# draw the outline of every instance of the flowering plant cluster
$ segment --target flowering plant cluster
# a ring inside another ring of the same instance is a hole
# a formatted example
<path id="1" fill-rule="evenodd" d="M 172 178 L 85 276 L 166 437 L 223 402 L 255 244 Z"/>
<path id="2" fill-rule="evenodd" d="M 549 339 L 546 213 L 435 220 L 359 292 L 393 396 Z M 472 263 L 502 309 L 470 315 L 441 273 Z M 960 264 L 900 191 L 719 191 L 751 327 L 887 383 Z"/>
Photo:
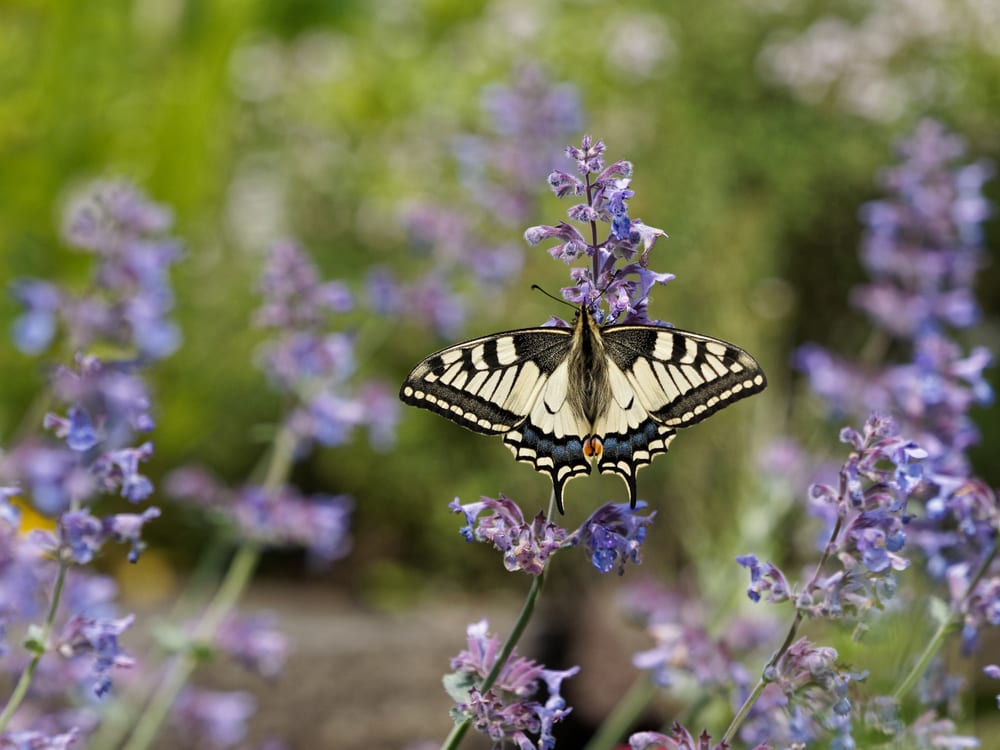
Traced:
<path id="1" fill-rule="evenodd" d="M 99 182 L 69 206 L 66 234 L 68 241 L 95 256 L 95 272 L 86 293 L 76 294 L 48 282 L 22 279 L 12 290 L 25 309 L 12 328 L 16 344 L 27 354 L 45 354 L 58 342 L 73 353 L 72 364 L 52 367 L 44 402 L 59 405 L 41 420 L 48 437 L 37 436 L 29 423 L 0 456 L 0 664 L 13 689 L 0 712 L 0 746 L 44 750 L 74 747 L 142 749 L 149 746 L 168 719 L 191 746 L 230 747 L 242 742 L 256 701 L 248 692 L 207 690 L 188 683 L 196 667 L 210 655 L 220 653 L 271 679 L 283 668 L 289 645 L 269 614 L 241 615 L 233 609 L 264 547 L 304 547 L 315 564 L 328 564 L 348 552 L 351 500 L 345 496 L 305 497 L 287 482 L 291 465 L 313 445 L 340 446 L 365 426 L 375 446 L 389 445 L 395 432 L 396 405 L 381 385 L 358 382 L 352 336 L 326 330 L 331 318 L 351 311 L 354 297 L 343 283 L 322 280 L 315 266 L 294 242 L 274 245 L 261 281 L 263 300 L 256 321 L 275 335 L 261 347 L 260 367 L 290 405 L 277 431 L 262 482 L 231 491 L 203 469 L 181 468 L 168 476 L 167 492 L 195 503 L 219 523 L 219 540 L 236 548 L 218 592 L 191 621 L 155 626 L 166 661 L 133 658 L 121 643 L 137 618 L 117 613 L 115 582 L 88 569 L 109 542 L 128 544 L 128 561 L 141 564 L 144 530 L 162 514 L 158 506 L 108 513 L 111 497 L 139 506 L 157 491 L 141 468 L 153 455 L 154 398 L 141 372 L 181 346 L 180 330 L 170 316 L 173 300 L 168 271 L 180 257 L 179 244 L 167 235 L 171 214 L 125 182 Z M 119 696 L 113 688 L 125 668 L 141 672 Z"/>
<path id="2" fill-rule="evenodd" d="M 936 656 L 949 633 L 959 631 L 962 654 L 974 654 L 982 628 L 1000 624 L 995 543 L 1000 517 L 994 492 L 973 476 L 966 450 L 979 439 L 968 410 L 993 397 L 982 373 L 991 356 L 982 346 L 966 355 L 951 333 L 978 320 L 972 281 L 981 260 L 982 222 L 990 211 L 979 191 L 992 170 L 984 163 L 952 168 L 961 151 L 959 141 L 928 121 L 901 147 L 905 163 L 884 173 L 883 181 L 893 197 L 867 205 L 861 214 L 869 225 L 861 255 L 874 280 L 855 291 L 851 300 L 872 319 L 876 336 L 897 338 L 912 344 L 912 361 L 878 367 L 851 363 L 813 345 L 802 348 L 795 359 L 836 416 L 856 415 L 864 419 L 861 429 L 843 428 L 839 436 L 849 452 L 832 481 L 817 480 L 807 489 L 805 507 L 823 526 L 818 563 L 802 580 L 749 552 L 736 560 L 750 575 L 748 598 L 792 609 L 783 641 L 754 679 L 745 664 L 776 638 L 774 622 L 732 616 L 723 630 L 710 624 L 718 618 L 687 595 L 644 584 L 630 589 L 630 607 L 656 644 L 635 656 L 634 663 L 661 690 L 696 692 L 695 702 L 726 695 L 735 715 L 717 745 L 706 731 L 697 738 L 678 723 L 668 732 L 639 732 L 630 737 L 631 748 L 730 748 L 736 739 L 756 748 L 809 746 L 823 742 L 840 750 L 888 740 L 907 747 L 975 747 L 977 739 L 956 733 L 954 701 L 962 682 L 946 673 Z M 663 232 L 629 216 L 631 164 L 603 164 L 604 144 L 588 138 L 566 152 L 577 164 L 578 176 L 554 171 L 549 183 L 558 196 L 585 196 L 587 201 L 571 208 L 568 217 L 592 225 L 586 233 L 567 222 L 530 228 L 524 236 L 530 245 L 555 239 L 549 253 L 565 262 L 586 261 L 571 270 L 573 284 L 562 291 L 569 301 L 591 305 L 602 322 L 646 322 L 649 290 L 674 278 L 650 269 L 649 250 Z M 527 572 L 540 582 L 554 553 L 573 544 L 587 543 L 595 566 L 604 572 L 635 560 L 651 516 L 628 514 L 622 506 L 604 505 L 577 531 L 562 529 L 542 512 L 530 520 L 509 497 L 449 506 L 465 516 L 464 538 L 488 543 L 502 553 L 506 570 Z M 944 589 L 929 611 L 938 629 L 891 694 L 865 694 L 870 672 L 842 662 L 837 650 L 800 633 L 817 619 L 850 626 L 859 640 L 883 615 L 914 607 L 912 577 L 924 571 Z M 460 700 L 456 718 L 519 747 L 549 747 L 544 742 L 529 745 L 503 717 L 508 704 L 496 703 L 492 713 L 482 708 L 487 702 Z M 917 686 L 922 710 L 907 721 L 910 692 Z M 603 741 L 622 738 L 628 718 L 601 735 Z M 623 699 L 633 720 L 648 698 L 636 703 L 631 694 Z M 604 239 L 598 242 L 598 221 L 611 225 Z M 985 674 L 1000 679 L 997 665 L 988 665 Z M 533 584 L 526 612 L 538 588 Z"/>

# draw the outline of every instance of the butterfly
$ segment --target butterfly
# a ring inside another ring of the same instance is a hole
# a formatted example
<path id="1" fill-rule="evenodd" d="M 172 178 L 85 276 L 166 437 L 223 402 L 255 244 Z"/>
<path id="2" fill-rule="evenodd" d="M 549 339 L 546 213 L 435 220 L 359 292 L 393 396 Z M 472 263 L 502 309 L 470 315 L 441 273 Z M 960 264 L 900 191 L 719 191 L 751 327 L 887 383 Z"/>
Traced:
<path id="1" fill-rule="evenodd" d="M 678 429 L 699 422 L 727 405 L 765 389 L 767 380 L 759 364 L 745 351 L 725 341 L 661 325 L 599 325 L 585 304 L 579 310 L 571 328 L 539 327 L 496 333 L 453 345 L 428 356 L 410 372 L 399 391 L 402 402 L 435 412 L 477 433 L 500 435 L 517 460 L 532 464 L 537 471 L 550 474 L 557 508 L 564 513 L 563 490 L 568 480 L 590 472 L 593 461 L 601 472 L 619 474 L 626 482 L 630 506 L 636 507 L 636 471 L 667 450 Z"/>

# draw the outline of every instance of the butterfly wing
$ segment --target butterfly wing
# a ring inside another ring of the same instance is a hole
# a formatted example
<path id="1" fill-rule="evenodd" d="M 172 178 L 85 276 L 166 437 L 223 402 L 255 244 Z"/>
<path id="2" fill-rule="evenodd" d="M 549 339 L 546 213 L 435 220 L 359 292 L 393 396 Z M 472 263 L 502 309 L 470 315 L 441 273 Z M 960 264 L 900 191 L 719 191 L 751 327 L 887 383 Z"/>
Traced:
<path id="1" fill-rule="evenodd" d="M 667 451 L 677 429 L 696 423 L 734 402 L 766 388 L 766 378 L 758 363 L 739 347 L 711 337 L 662 326 L 613 326 L 602 330 L 613 402 L 595 426 L 595 434 L 602 439 L 602 454 L 597 466 L 602 473 L 616 473 L 622 476 L 628 486 L 630 503 L 635 503 L 635 472 L 657 455 Z"/>
<path id="2" fill-rule="evenodd" d="M 569 386 L 566 362 L 573 335 L 570 329 L 549 327 L 517 330 L 479 338 L 444 349 L 429 356 L 412 370 L 401 388 L 400 397 L 405 403 L 431 410 L 475 432 L 500 435 L 517 460 L 530 463 L 539 471 L 550 475 L 558 504 L 562 510 L 562 487 L 571 477 L 589 472 L 590 466 L 583 454 L 583 437 L 590 429 L 573 417 L 566 398 Z"/>

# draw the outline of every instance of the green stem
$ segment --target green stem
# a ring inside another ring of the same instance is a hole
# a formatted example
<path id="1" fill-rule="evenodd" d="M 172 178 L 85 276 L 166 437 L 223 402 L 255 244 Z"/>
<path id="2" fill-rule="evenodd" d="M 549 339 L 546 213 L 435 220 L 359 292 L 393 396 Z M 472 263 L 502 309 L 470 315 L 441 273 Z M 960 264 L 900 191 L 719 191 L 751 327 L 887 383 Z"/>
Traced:
<path id="1" fill-rule="evenodd" d="M 506 641 L 498 654 L 494 665 L 479 688 L 480 692 L 484 693 L 492 687 L 524 632 L 531 618 L 536 603 L 544 583 L 545 569 L 533 579 L 520 613 Z M 456 750 L 471 724 L 471 719 L 467 719 L 455 725 L 450 733 L 441 746 L 441 750 Z"/>
<path id="2" fill-rule="evenodd" d="M 219 626 L 234 606 L 249 582 L 259 559 L 259 550 L 256 544 L 246 543 L 239 547 L 227 573 L 217 593 L 191 636 L 191 642 L 195 650 L 190 649 L 176 658 L 168 668 L 166 675 L 154 693 L 123 750 L 144 750 L 151 745 L 174 702 L 200 661 L 196 651 L 198 645 L 211 642 Z"/>
<path id="3" fill-rule="evenodd" d="M 585 750 L 605 750 L 615 747 L 621 742 L 636 719 L 649 704 L 656 693 L 656 687 L 646 674 L 641 674 L 607 717 L 585 747 Z"/>
<path id="4" fill-rule="evenodd" d="M 9 699 L 0 716 L 0 734 L 2 734 L 27 693 L 41 657 L 49 649 L 49 639 L 54 623 L 64 586 L 66 575 L 69 565 L 65 562 L 61 562 L 59 567 L 49 608 L 40 636 L 40 643 L 32 658 L 20 677 Z"/>
<path id="5" fill-rule="evenodd" d="M 198 653 L 203 645 L 212 643 L 219 627 L 235 606 L 251 580 L 260 557 L 260 550 L 256 542 L 246 541 L 238 547 L 223 580 L 191 635 L 189 649 L 174 658 L 139 718 L 123 750 L 144 750 L 152 744 L 177 697 L 200 661 Z M 296 442 L 294 435 L 284 427 L 276 436 L 263 486 L 265 493 L 275 491 L 287 480 L 292 464 Z"/>
<path id="6" fill-rule="evenodd" d="M 761 671 L 760 678 L 734 717 L 722 738 L 722 743 L 730 743 L 770 680 L 767 676 L 775 667 L 794 642 L 804 617 L 801 610 L 797 609 L 782 644 L 771 656 Z M 839 515 L 819 561 L 803 590 L 808 592 L 812 589 L 825 565 L 834 550 L 843 522 L 843 517 Z M 843 474 L 841 478 L 840 495 L 842 499 L 846 491 Z"/>
<path id="7" fill-rule="evenodd" d="M 915 685 L 925 670 L 927 666 L 937 654 L 944 642 L 947 635 L 951 633 L 957 626 L 957 620 L 953 614 L 941 623 L 916 662 L 909 672 L 893 693 L 893 698 L 897 703 L 901 701 Z"/>
<path id="8" fill-rule="evenodd" d="M 893 697 L 898 703 L 911 691 L 929 664 L 941 649 L 947 636 L 960 626 L 961 618 L 961 612 L 965 609 L 966 603 L 980 581 L 987 573 L 997 553 L 997 547 L 993 545 L 983 559 L 975 574 L 971 577 L 968 585 L 966 595 L 958 606 L 953 609 L 949 616 L 942 621 L 915 664 L 893 693 Z"/>

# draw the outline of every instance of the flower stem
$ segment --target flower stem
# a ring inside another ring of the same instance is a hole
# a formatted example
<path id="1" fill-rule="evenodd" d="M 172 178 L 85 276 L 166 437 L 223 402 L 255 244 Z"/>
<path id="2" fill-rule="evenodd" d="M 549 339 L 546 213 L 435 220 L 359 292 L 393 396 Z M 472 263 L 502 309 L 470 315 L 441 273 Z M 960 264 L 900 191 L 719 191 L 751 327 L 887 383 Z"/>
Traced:
<path id="1" fill-rule="evenodd" d="M 624 739 L 626 734 L 637 718 L 649 704 L 656 692 L 656 687 L 646 674 L 642 674 L 635 681 L 626 693 L 615 706 L 583 750 L 607 750 L 620 744 Z"/>
<path id="2" fill-rule="evenodd" d="M 765 688 L 771 681 L 769 675 L 794 642 L 804 617 L 801 609 L 796 609 L 795 615 L 790 625 L 782 644 L 771 656 L 761 671 L 761 676 L 737 712 L 722 738 L 722 742 L 731 744 L 735 735 Z M 838 517 L 822 555 L 803 591 L 808 592 L 814 587 L 826 563 L 836 548 L 836 543 L 843 525 L 843 515 Z M 846 491 L 845 481 L 842 474 L 841 479 L 840 494 L 842 499 Z"/>
<path id="3" fill-rule="evenodd" d="M 58 571 L 48 612 L 39 639 L 40 643 L 29 663 L 21 674 L 19 679 L 9 699 L 0 716 L 0 733 L 1 735 L 26 695 L 42 655 L 48 650 L 50 636 L 58 609 L 69 564 L 61 561 Z"/>
<path id="4" fill-rule="evenodd" d="M 484 693 L 492 687 L 524 632 L 531 618 L 535 605 L 543 587 L 545 575 L 544 569 L 532 582 L 521 610 L 508 637 L 500 651 L 492 668 L 478 689 Z M 466 719 L 460 723 L 456 724 L 441 746 L 441 750 L 456 750 L 471 724 L 471 719 Z"/>
<path id="5" fill-rule="evenodd" d="M 211 643 L 225 618 L 235 607 L 251 579 L 260 557 L 260 549 L 256 542 L 244 541 L 237 549 L 223 580 L 191 635 L 188 649 L 173 660 L 138 720 L 123 750 L 144 750 L 152 744 L 178 695 L 199 663 L 199 646 Z M 295 438 L 287 428 L 283 428 L 276 436 L 263 486 L 265 492 L 275 491 L 287 479 L 293 462 Z"/>
<path id="6" fill-rule="evenodd" d="M 987 573 L 996 555 L 997 547 L 993 545 L 984 558 L 976 572 L 970 579 L 965 596 L 960 604 L 952 609 L 950 615 L 941 622 L 913 667 L 893 692 L 893 697 L 898 703 L 911 691 L 929 664 L 941 649 L 947 636 L 957 629 L 961 621 L 960 615 L 965 606 L 967 600 L 972 595 L 977 584 Z"/>

